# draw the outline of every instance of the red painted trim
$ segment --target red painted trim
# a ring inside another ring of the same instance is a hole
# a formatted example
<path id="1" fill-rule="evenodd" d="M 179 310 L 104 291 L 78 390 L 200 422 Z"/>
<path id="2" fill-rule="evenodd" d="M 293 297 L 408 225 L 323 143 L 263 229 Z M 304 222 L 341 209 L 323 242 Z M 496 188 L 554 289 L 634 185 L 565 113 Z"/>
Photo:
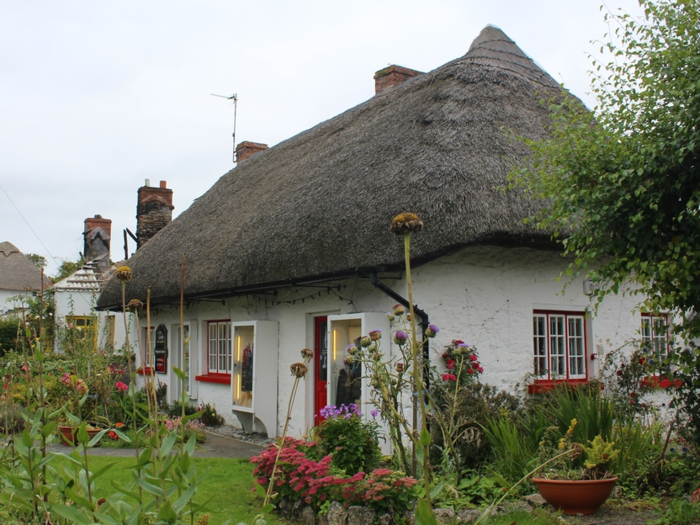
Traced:
<path id="1" fill-rule="evenodd" d="M 681 380 L 677 379 L 672 380 L 667 377 L 662 378 L 657 374 L 651 376 L 645 377 L 640 381 L 640 386 L 649 387 L 654 387 L 658 388 L 665 389 L 672 387 L 679 387 L 683 384 Z"/>
<path id="2" fill-rule="evenodd" d="M 207 373 L 209 374 L 195 376 L 196 381 L 213 383 L 231 385 L 231 374 Z"/>
<path id="3" fill-rule="evenodd" d="M 576 386 L 589 383 L 587 379 L 554 380 L 544 380 L 537 380 L 532 384 L 528 385 L 528 393 L 533 394 L 537 394 L 547 392 L 552 390 L 558 386 L 565 385 Z"/>
<path id="4" fill-rule="evenodd" d="M 136 372 L 137 374 L 142 375 L 148 375 L 152 376 L 156 373 L 155 372 L 154 368 L 150 366 L 140 367 Z"/>

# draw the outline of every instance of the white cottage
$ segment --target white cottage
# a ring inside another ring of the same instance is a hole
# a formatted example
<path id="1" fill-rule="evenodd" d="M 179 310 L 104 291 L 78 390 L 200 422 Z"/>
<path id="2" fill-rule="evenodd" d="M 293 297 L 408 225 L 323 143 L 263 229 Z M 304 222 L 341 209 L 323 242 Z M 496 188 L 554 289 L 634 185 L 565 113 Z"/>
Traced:
<path id="1" fill-rule="evenodd" d="M 300 435 L 317 423 L 319 410 L 326 405 L 357 399 L 368 415 L 369 386 L 365 379 L 347 389 L 350 370 L 343 366 L 346 345 L 374 328 L 390 333 L 386 312 L 406 298 L 402 241 L 387 230 L 394 215 L 408 210 L 422 217 L 426 229 L 413 237 L 415 297 L 423 325 L 436 324 L 441 330 L 429 349 L 431 360 L 441 355 L 443 346 L 457 337 L 477 346 L 486 382 L 511 390 L 527 379 L 530 392 L 549 387 L 555 379 L 582 383 L 597 377 L 602 356 L 638 336 L 642 321 L 629 298 L 609 297 L 592 318 L 592 306 L 581 279 L 563 292 L 558 277 L 568 264 L 548 232 L 537 231 L 523 221 L 538 212 L 542 205 L 505 189 L 510 168 L 525 159 L 529 151 L 511 136 L 544 137 L 549 115 L 540 100 L 560 96 L 560 87 L 499 29 L 487 26 L 471 46 L 467 54 L 426 74 L 394 65 L 375 74 L 375 97 L 270 149 L 255 143 L 245 151 L 239 150 L 238 165 L 128 260 L 134 279 L 127 287 L 127 299 L 151 297 L 151 326 L 141 317 L 143 336 L 153 334 L 157 356 L 141 349 L 142 359 L 169 388 L 169 399 L 176 399 L 180 390 L 172 366 L 186 370 L 186 387 L 194 403 L 212 403 L 229 423 L 274 436 L 280 434 L 292 381 L 288 366 L 300 360 L 300 349 L 313 348 L 315 359 L 296 404 L 291 424 L 291 434 Z M 114 280 L 107 282 L 97 304 L 104 310 L 121 310 L 121 285 Z M 179 315 L 183 254 L 186 266 L 184 281 L 184 348 Z M 383 338 L 383 352 L 391 352 L 390 337 Z"/>
<path id="2" fill-rule="evenodd" d="M 111 220 L 98 215 L 84 220 L 84 257 L 88 262 L 75 272 L 53 286 L 55 309 L 55 318 L 57 334 L 65 327 L 76 329 L 84 333 L 86 337 L 93 337 L 95 347 L 100 348 L 110 347 L 121 348 L 126 342 L 126 331 L 131 322 L 124 323 L 123 316 L 114 312 L 96 311 L 97 299 L 104 281 L 109 278 L 114 271 L 110 264 Z M 60 334 L 55 341 L 56 351 L 62 351 Z M 132 341 L 137 335 L 133 332 Z"/>
<path id="3" fill-rule="evenodd" d="M 16 301 L 12 298 L 23 295 L 37 293 L 51 285 L 51 280 L 16 247 L 11 243 L 7 241 L 0 243 L 0 316 L 16 313 L 16 310 L 22 308 L 21 301 Z"/>

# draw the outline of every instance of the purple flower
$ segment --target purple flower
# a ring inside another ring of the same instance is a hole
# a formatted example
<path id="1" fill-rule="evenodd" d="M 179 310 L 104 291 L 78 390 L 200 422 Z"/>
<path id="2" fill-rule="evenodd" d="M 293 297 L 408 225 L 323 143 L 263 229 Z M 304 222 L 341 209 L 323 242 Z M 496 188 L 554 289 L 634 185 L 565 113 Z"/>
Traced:
<path id="1" fill-rule="evenodd" d="M 430 338 L 433 338 L 440 331 L 438 327 L 431 323 L 425 331 L 425 335 Z"/>
<path id="2" fill-rule="evenodd" d="M 375 409 L 370 412 L 370 413 L 373 418 L 376 418 L 378 414 L 379 413 L 377 409 Z"/>
<path id="3" fill-rule="evenodd" d="M 399 330 L 395 333 L 394 337 L 394 341 L 396 344 L 403 345 L 405 344 L 408 338 L 408 334 L 405 331 Z"/>

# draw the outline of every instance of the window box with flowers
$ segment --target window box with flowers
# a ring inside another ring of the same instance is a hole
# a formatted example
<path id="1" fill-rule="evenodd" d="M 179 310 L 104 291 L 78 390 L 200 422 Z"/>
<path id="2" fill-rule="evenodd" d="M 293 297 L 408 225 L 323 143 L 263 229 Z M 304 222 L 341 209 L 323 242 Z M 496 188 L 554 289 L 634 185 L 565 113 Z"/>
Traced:
<path id="1" fill-rule="evenodd" d="M 585 312 L 572 312 L 548 310 L 534 310 L 533 315 L 533 358 L 535 379 L 534 383 L 528 386 L 529 393 L 534 394 L 545 392 L 554 388 L 560 384 L 567 384 L 572 385 L 588 383 L 588 338 L 588 319 Z"/>

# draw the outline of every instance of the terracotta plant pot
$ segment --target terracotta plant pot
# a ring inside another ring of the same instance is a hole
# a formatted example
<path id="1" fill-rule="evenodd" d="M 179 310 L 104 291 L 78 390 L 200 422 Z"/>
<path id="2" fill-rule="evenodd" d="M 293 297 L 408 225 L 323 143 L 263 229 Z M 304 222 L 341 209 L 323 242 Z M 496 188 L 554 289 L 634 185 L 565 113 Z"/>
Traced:
<path id="1" fill-rule="evenodd" d="M 68 426 L 63 426 L 59 425 L 58 429 L 62 436 L 63 444 L 67 446 L 75 446 L 76 440 L 77 442 L 76 436 L 78 431 L 78 427 Z M 90 439 L 96 436 L 102 429 L 94 429 L 88 428 L 87 431 Z"/>
<path id="2" fill-rule="evenodd" d="M 596 513 L 601 505 L 605 502 L 610 495 L 618 478 L 614 477 L 609 479 L 597 480 L 552 480 L 537 478 L 532 479 L 543 498 L 557 510 L 561 510 L 566 515 L 587 515 Z"/>

